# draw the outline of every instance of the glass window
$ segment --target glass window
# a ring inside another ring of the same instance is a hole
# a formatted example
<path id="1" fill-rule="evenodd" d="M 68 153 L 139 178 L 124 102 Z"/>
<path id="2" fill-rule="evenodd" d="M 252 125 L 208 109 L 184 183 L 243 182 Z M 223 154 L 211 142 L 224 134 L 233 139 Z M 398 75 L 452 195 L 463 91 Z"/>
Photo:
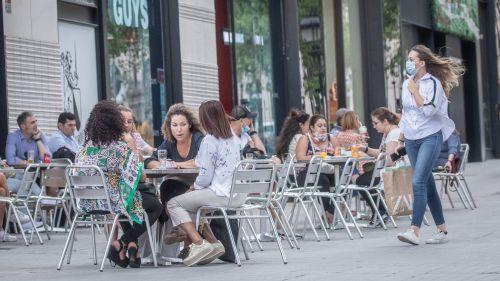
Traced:
<path id="1" fill-rule="evenodd" d="M 239 102 L 247 105 L 250 110 L 259 113 L 254 121 L 254 127 L 261 137 L 268 153 L 273 153 L 274 149 L 276 132 L 274 110 L 274 93 L 272 69 L 272 63 L 271 40 L 268 1 L 252 0 L 235 0 L 233 6 L 233 10 L 235 37 L 235 62 L 238 98 Z"/>
<path id="2" fill-rule="evenodd" d="M 114 99 L 117 103 L 122 104 L 131 108 L 137 121 L 138 129 L 146 142 L 153 146 L 153 125 L 151 79 L 150 51 L 148 1 L 144 0 L 135 1 L 127 0 L 108 0 L 108 7 L 107 30 L 107 45 L 110 86 L 110 98 Z"/>

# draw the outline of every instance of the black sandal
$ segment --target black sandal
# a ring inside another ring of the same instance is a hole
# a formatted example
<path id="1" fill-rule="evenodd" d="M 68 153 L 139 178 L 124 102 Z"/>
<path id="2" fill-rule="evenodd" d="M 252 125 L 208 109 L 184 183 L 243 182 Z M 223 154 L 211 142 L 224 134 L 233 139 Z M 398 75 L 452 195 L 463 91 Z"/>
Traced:
<path id="1" fill-rule="evenodd" d="M 125 259 L 120 259 L 120 253 L 123 249 L 124 247 L 123 243 L 119 240 L 120 244 L 120 249 L 116 250 L 114 246 L 112 245 L 110 245 L 110 249 L 108 255 L 109 260 L 115 264 L 113 265 L 117 265 L 123 268 L 125 268 L 129 265 L 130 261 L 129 258 L 125 257 Z"/>
<path id="2" fill-rule="evenodd" d="M 131 268 L 140 268 L 142 262 L 140 257 L 136 257 L 138 250 L 138 246 L 130 247 L 129 245 L 128 248 L 129 264 Z"/>

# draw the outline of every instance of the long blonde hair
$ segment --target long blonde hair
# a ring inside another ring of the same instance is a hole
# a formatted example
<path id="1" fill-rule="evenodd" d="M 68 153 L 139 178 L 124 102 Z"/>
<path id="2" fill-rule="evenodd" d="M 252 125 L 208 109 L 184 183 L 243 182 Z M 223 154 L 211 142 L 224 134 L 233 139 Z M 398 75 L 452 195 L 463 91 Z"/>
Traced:
<path id="1" fill-rule="evenodd" d="M 439 79 L 447 97 L 449 97 L 451 90 L 459 85 L 459 78 L 464 74 L 465 70 L 463 64 L 459 61 L 450 57 L 443 57 L 433 53 L 430 49 L 423 45 L 416 45 L 411 48 L 411 50 L 417 52 L 419 59 L 425 62 L 426 71 Z"/>

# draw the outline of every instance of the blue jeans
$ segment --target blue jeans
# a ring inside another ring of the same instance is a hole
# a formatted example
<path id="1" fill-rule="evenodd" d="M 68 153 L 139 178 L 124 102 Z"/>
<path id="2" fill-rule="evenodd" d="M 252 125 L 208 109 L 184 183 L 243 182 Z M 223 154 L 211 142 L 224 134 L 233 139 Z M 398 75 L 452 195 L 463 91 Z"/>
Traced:
<path id="1" fill-rule="evenodd" d="M 441 149 L 442 141 L 442 133 L 440 131 L 421 139 L 413 140 L 405 139 L 405 146 L 413 171 L 412 183 L 414 200 L 413 205 L 413 213 L 411 225 L 416 226 L 420 228 L 421 226 L 426 209 L 426 205 L 428 205 L 431 213 L 436 225 L 440 225 L 445 223 L 440 199 L 436 187 L 434 178 L 432 174 L 432 169 Z"/>

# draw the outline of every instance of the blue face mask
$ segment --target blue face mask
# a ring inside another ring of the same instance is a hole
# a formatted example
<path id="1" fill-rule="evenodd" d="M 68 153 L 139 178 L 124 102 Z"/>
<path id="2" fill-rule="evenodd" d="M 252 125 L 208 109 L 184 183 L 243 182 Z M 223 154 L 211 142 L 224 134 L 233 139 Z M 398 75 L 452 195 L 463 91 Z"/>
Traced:
<path id="1" fill-rule="evenodd" d="M 250 130 L 249 126 L 245 125 L 242 127 L 242 134 L 247 134 Z"/>
<path id="2" fill-rule="evenodd" d="M 409 60 L 407 61 L 406 62 L 406 71 L 407 75 L 412 76 L 416 74 L 417 70 L 415 63 L 415 62 Z"/>

